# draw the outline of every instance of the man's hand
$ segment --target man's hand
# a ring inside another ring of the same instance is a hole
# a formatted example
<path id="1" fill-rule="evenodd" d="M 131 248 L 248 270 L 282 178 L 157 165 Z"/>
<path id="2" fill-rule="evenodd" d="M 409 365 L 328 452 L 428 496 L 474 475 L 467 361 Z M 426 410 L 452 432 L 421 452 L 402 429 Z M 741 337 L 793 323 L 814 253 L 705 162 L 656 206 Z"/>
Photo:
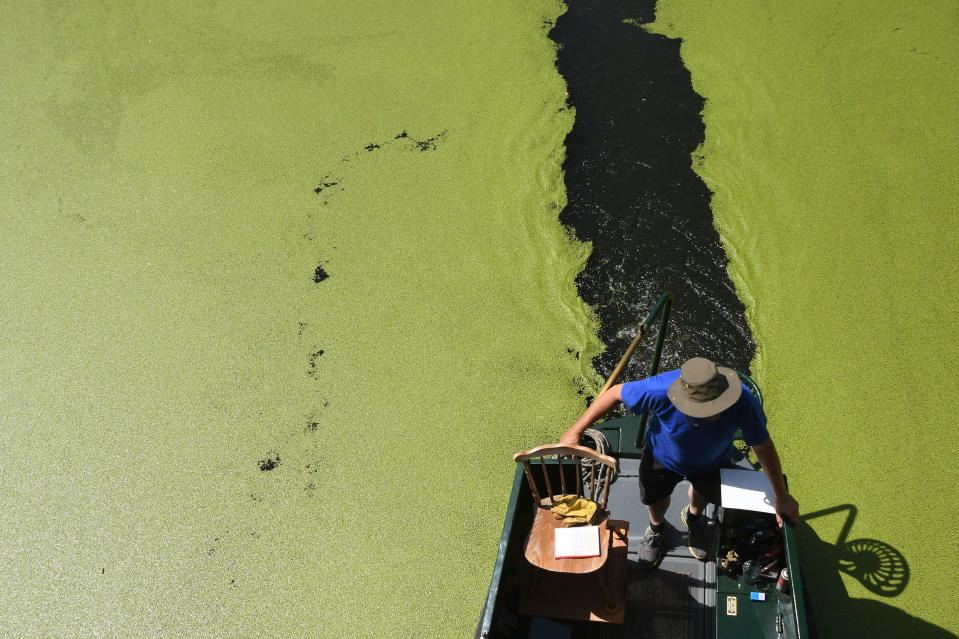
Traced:
<path id="1" fill-rule="evenodd" d="M 578 445 L 583 432 L 617 403 L 621 400 L 621 392 L 622 384 L 617 384 L 602 394 L 588 407 L 584 413 L 560 438 L 559 443 L 565 445 Z"/>
<path id="2" fill-rule="evenodd" d="M 799 524 L 799 503 L 789 494 L 787 493 L 781 497 L 776 499 L 776 506 L 775 504 L 777 522 L 779 527 L 782 528 L 784 524 L 784 516 L 790 520 L 794 524 Z"/>
<path id="3" fill-rule="evenodd" d="M 567 445 L 578 445 L 580 441 L 581 434 L 579 430 L 574 428 L 570 428 L 563 434 L 559 441 L 560 444 Z"/>
<path id="4" fill-rule="evenodd" d="M 784 523 L 783 515 L 795 524 L 798 524 L 799 510 L 799 504 L 788 491 L 782 471 L 780 460 L 773 441 L 770 437 L 764 443 L 753 445 L 753 448 L 776 496 L 776 516 L 778 525 L 781 529 Z"/>

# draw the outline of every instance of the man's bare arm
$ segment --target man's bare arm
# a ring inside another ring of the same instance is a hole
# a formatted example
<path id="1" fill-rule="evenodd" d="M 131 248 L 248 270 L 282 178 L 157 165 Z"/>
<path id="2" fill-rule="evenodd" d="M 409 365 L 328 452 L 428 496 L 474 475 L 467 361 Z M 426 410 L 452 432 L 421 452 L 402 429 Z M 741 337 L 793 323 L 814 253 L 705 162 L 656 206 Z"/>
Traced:
<path id="1" fill-rule="evenodd" d="M 770 437 L 764 442 L 753 447 L 773 489 L 776 500 L 776 514 L 779 525 L 783 525 L 783 515 L 791 520 L 794 524 L 798 524 L 799 510 L 799 504 L 788 492 L 783 475 L 780 460 L 773 441 Z"/>
<path id="2" fill-rule="evenodd" d="M 593 402 L 579 419 L 560 438 L 559 443 L 567 445 L 574 445 L 579 444 L 581 435 L 587 428 L 598 420 L 616 404 L 621 401 L 621 392 L 622 384 L 617 384 L 610 388 L 597 398 Z"/>

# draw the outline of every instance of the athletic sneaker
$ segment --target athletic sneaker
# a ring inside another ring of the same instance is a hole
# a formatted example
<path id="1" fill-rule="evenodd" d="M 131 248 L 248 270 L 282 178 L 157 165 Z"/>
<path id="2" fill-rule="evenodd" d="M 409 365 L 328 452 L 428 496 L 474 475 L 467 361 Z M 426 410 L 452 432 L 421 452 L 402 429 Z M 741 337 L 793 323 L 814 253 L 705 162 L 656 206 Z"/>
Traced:
<path id="1" fill-rule="evenodd" d="M 701 511 L 700 515 L 694 518 L 689 517 L 689 507 L 687 504 L 681 512 L 681 519 L 688 531 L 688 547 L 690 552 L 693 557 L 701 561 L 705 561 L 708 555 L 709 547 L 709 533 L 705 515 Z"/>
<path id="2" fill-rule="evenodd" d="M 663 530 L 658 533 L 647 527 L 644 535 L 638 543 L 637 552 L 637 557 L 641 566 L 645 568 L 652 568 L 656 566 L 663 555 L 665 550 L 663 544 L 667 529 L 664 524 Z"/>

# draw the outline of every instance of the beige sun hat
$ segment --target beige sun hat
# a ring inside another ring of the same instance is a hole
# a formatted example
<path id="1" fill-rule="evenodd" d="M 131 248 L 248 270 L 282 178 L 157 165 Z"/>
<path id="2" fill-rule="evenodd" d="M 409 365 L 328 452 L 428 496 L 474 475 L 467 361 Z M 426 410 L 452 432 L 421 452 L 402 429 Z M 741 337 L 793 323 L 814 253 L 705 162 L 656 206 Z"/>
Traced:
<path id="1" fill-rule="evenodd" d="M 720 367 L 708 359 L 697 357 L 689 360 L 682 365 L 679 378 L 668 388 L 669 399 L 679 411 L 692 417 L 703 418 L 718 414 L 735 404 L 743 391 L 738 375 L 734 370 L 724 367 Z"/>

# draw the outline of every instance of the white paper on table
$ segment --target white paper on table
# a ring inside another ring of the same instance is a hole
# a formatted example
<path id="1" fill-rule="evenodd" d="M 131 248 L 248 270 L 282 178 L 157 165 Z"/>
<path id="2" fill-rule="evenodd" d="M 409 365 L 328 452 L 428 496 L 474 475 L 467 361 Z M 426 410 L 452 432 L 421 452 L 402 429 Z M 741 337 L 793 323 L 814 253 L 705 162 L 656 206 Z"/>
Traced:
<path id="1" fill-rule="evenodd" d="M 600 555 L 599 530 L 598 526 L 578 526 L 580 527 L 556 528 L 554 538 L 554 555 L 555 559 L 566 558 L 577 558 L 594 557 Z"/>
<path id="2" fill-rule="evenodd" d="M 737 509 L 771 513 L 775 513 L 775 501 L 771 486 L 764 472 L 733 469 L 720 469 L 721 477 L 721 498 L 723 507 Z"/>

